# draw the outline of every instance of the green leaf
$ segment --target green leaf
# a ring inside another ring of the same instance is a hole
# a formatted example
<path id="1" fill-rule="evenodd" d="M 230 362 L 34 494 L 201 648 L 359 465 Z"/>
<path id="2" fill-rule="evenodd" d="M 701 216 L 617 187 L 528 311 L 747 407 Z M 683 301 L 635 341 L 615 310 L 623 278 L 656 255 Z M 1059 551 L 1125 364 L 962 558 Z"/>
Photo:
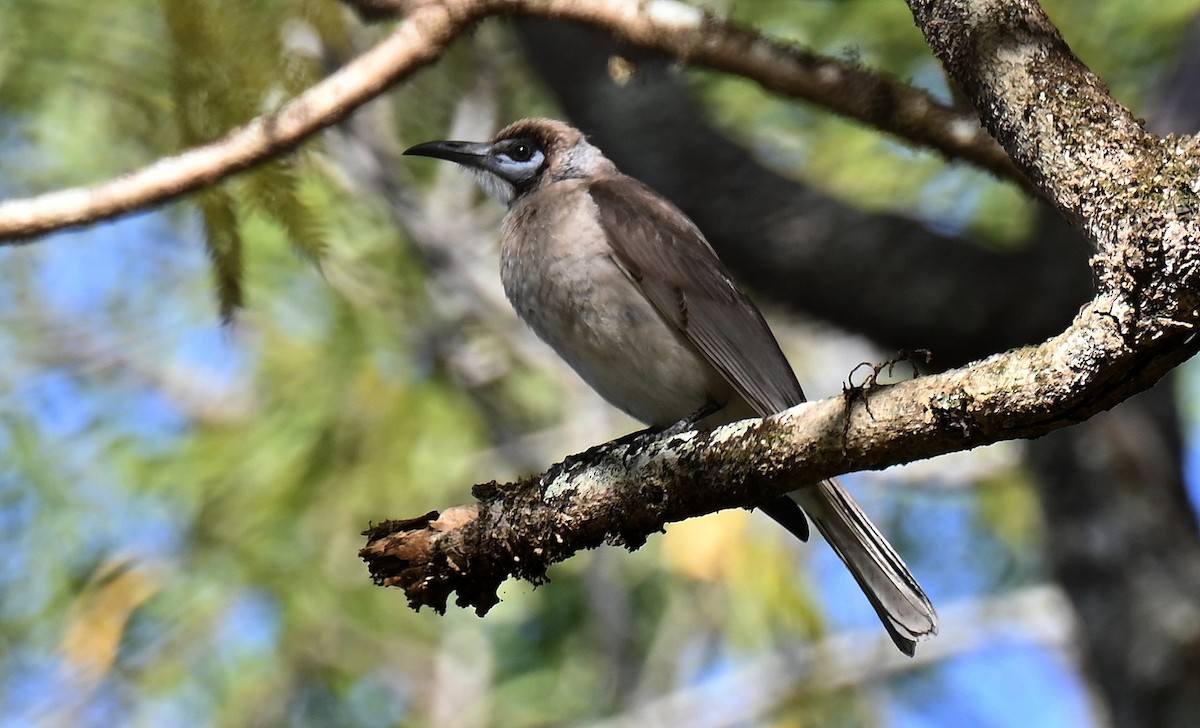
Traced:
<path id="1" fill-rule="evenodd" d="M 231 321 L 234 314 L 244 303 L 242 280 L 243 270 L 243 242 L 239 227 L 233 199 L 218 186 L 204 191 L 197 196 L 197 202 L 203 216 L 206 235 L 206 245 L 213 267 L 213 274 L 222 320 L 227 323 Z"/>

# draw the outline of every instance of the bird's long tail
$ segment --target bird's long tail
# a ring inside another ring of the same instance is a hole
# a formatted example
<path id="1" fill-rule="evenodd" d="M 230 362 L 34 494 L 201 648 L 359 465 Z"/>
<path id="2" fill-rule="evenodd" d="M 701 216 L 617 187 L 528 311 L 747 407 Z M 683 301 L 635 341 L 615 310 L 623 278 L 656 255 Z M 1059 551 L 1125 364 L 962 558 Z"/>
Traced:
<path id="1" fill-rule="evenodd" d="M 917 641 L 936 635 L 938 628 L 938 618 L 931 603 L 899 555 L 850 495 L 836 481 L 828 480 L 794 491 L 789 495 L 809 516 L 819 531 L 846 565 L 874 608 L 897 647 L 907 655 L 913 656 Z"/>

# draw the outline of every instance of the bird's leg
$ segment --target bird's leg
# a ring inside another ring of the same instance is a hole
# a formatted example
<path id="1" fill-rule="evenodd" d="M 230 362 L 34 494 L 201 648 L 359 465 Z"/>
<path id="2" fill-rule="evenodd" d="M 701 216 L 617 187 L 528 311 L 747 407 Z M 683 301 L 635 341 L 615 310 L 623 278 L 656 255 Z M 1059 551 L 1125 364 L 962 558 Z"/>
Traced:
<path id="1" fill-rule="evenodd" d="M 653 426 L 633 432 L 612 441 L 609 445 L 625 445 L 637 447 L 642 447 L 696 429 L 699 423 L 726 405 L 708 401 L 700 408 L 671 425 L 663 426 Z"/>
<path id="2" fill-rule="evenodd" d="M 664 428 L 661 428 L 652 433 L 653 427 L 636 434 L 643 435 L 653 434 L 655 440 L 673 436 L 695 429 L 700 422 L 719 411 L 724 405 L 709 401 L 694 412 L 675 423 Z"/>

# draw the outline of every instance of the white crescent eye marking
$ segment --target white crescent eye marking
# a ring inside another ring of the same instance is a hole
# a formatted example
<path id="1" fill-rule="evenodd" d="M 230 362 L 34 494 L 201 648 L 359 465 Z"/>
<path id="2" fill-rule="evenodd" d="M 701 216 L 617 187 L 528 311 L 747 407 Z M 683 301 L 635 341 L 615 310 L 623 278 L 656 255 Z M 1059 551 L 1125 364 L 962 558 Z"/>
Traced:
<path id="1" fill-rule="evenodd" d="M 497 154 L 497 165 L 502 173 L 507 177 L 515 181 L 524 181 L 532 178 L 541 168 L 545 159 L 544 155 L 540 150 L 532 149 L 529 158 L 522 160 L 516 159 L 507 152 L 502 151 Z"/>

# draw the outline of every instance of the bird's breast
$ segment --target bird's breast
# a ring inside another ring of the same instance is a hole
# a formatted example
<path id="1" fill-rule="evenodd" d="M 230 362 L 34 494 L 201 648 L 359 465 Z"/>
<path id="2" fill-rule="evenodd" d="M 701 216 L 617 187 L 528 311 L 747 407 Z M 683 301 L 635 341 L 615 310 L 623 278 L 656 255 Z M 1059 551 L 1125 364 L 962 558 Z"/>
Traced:
<path id="1" fill-rule="evenodd" d="M 670 425 L 709 404 L 723 405 L 731 397 L 729 386 L 677 329 L 666 321 L 613 259 L 613 252 L 597 219 L 595 207 L 584 186 L 562 183 L 553 195 L 535 194 L 517 202 L 505 219 L 501 253 L 501 276 L 506 294 L 520 317 L 601 396 L 633 417 L 652 425 Z"/>

